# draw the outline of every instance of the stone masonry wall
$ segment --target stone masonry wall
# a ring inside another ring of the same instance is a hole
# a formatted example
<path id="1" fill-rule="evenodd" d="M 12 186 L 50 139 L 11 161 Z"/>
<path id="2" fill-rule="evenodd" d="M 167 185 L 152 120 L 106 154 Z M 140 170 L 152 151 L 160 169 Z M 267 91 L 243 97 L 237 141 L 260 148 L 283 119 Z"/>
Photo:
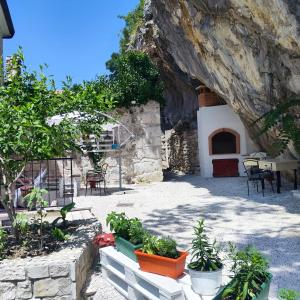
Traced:
<path id="1" fill-rule="evenodd" d="M 118 109 L 115 113 L 116 118 L 130 130 L 135 136 L 134 140 L 130 141 L 121 151 L 122 163 L 122 180 L 127 183 L 159 181 L 163 181 L 161 153 L 161 135 L 162 137 L 160 118 L 160 105 L 154 101 L 150 101 L 145 105 L 132 107 L 129 109 Z M 104 155 L 103 161 L 109 164 L 106 178 L 108 183 L 117 183 L 119 179 L 119 152 L 110 153 Z M 75 168 L 80 170 L 83 180 L 88 169 L 94 169 L 88 157 L 78 157 Z M 121 131 L 122 141 L 129 137 L 125 130 Z"/>
<path id="2" fill-rule="evenodd" d="M 198 145 L 198 137 L 196 129 L 175 129 L 167 130 L 162 138 L 162 150 L 163 168 L 166 169 L 177 172 L 181 172 L 185 174 L 195 174 L 199 173 L 200 168 L 199 164 Z"/>
<path id="3" fill-rule="evenodd" d="M 68 300 L 73 300 L 81 299 L 80 293 L 97 252 L 96 248 L 90 243 L 79 246 L 73 246 L 45 256 L 30 258 L 5 260 L 0 263 L 0 300 L 24 299 L 47 300 L 53 299 Z"/>

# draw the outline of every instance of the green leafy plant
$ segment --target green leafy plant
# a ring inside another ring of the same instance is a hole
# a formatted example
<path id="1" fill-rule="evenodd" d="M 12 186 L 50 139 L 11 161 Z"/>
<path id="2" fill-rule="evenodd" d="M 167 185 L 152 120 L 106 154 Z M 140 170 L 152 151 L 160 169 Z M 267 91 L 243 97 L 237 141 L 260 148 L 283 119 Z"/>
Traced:
<path id="1" fill-rule="evenodd" d="M 252 246 L 248 246 L 244 249 L 238 251 L 234 245 L 230 244 L 229 247 L 229 253 L 228 258 L 233 262 L 231 270 L 234 275 L 230 282 L 222 292 L 221 295 L 222 299 L 231 300 L 239 299 L 240 300 L 251 300 L 260 293 L 261 289 L 261 285 L 266 282 L 272 277 L 268 270 L 268 263 L 261 253 Z"/>
<path id="2" fill-rule="evenodd" d="M 256 124 L 261 124 L 262 122 L 261 129 L 258 135 L 262 135 L 270 130 L 275 130 L 277 134 L 276 138 L 270 150 L 273 155 L 277 155 L 283 152 L 287 147 L 290 141 L 292 141 L 297 152 L 300 153 L 300 131 L 299 116 L 296 111 L 299 110 L 300 104 L 300 98 L 289 98 L 279 103 L 268 112 L 255 121 Z"/>
<path id="3" fill-rule="evenodd" d="M 120 213 L 116 213 L 114 211 L 107 215 L 106 220 L 106 224 L 110 226 L 110 230 L 114 232 L 117 236 L 121 237 L 135 245 L 139 244 L 142 242 L 145 232 L 139 219 L 135 218 L 128 218 L 125 214 L 124 212 Z"/>
<path id="4" fill-rule="evenodd" d="M 174 259 L 179 257 L 179 253 L 177 249 L 177 245 L 175 241 L 173 239 L 169 238 L 159 238 L 155 236 L 148 233 L 144 235 L 143 244 L 142 249 L 141 247 L 142 252 L 149 254 L 162 256 L 165 257 L 174 258 Z"/>
<path id="5" fill-rule="evenodd" d="M 0 228 L 0 260 L 4 259 L 5 257 L 4 251 L 6 248 L 7 236 L 7 232 L 2 228 Z"/>
<path id="6" fill-rule="evenodd" d="M 45 210 L 46 207 L 48 207 L 48 201 L 44 200 L 44 196 L 48 193 L 47 190 L 38 188 L 34 188 L 30 193 L 24 197 L 24 201 L 28 204 L 29 208 L 37 208 L 37 216 L 38 214 L 37 220 L 36 218 L 39 227 L 38 234 L 40 242 L 40 250 L 42 250 L 43 246 L 43 228 L 45 224 L 44 219 L 47 215 L 47 213 Z"/>
<path id="7" fill-rule="evenodd" d="M 63 227 L 65 228 L 67 224 L 66 218 L 67 214 L 68 213 L 75 207 L 75 203 L 73 202 L 71 203 L 66 205 L 60 209 L 60 212 L 61 216 L 57 218 L 52 222 L 52 226 L 55 226 L 59 220 L 62 220 L 63 222 Z"/>
<path id="8" fill-rule="evenodd" d="M 208 238 L 204 231 L 205 231 L 204 220 L 199 220 L 197 224 L 194 228 L 194 237 L 192 241 L 192 247 L 191 251 L 192 257 L 191 262 L 187 265 L 190 269 L 198 271 L 214 271 L 222 268 L 223 265 L 219 256 L 220 249 L 215 241 L 212 243 L 210 243 Z"/>
<path id="9" fill-rule="evenodd" d="M 56 227 L 52 229 L 51 233 L 54 238 L 59 241 L 64 241 L 69 239 L 70 237 L 70 235 L 65 233 L 64 231 L 59 228 Z"/>
<path id="10" fill-rule="evenodd" d="M 16 216 L 16 217 L 13 224 L 14 227 L 18 228 L 18 229 L 21 234 L 24 240 L 24 237 L 26 237 L 30 228 L 29 219 L 27 215 L 23 213 L 18 213 Z"/>
<path id="11" fill-rule="evenodd" d="M 131 219 L 130 222 L 129 230 L 128 231 L 130 239 L 130 242 L 135 245 L 141 244 L 143 239 L 144 233 L 145 235 L 145 230 L 142 226 L 141 222 L 137 219 Z"/>
<path id="12" fill-rule="evenodd" d="M 281 288 L 278 293 L 278 296 L 280 300 L 295 300 L 300 299 L 300 292 L 293 290 L 289 289 Z"/>

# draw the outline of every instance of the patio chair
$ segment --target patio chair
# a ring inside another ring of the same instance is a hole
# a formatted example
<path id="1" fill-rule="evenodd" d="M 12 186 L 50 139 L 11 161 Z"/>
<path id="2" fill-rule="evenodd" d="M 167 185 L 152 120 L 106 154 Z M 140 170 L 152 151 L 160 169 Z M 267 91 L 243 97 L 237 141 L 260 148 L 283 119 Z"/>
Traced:
<path id="1" fill-rule="evenodd" d="M 103 187 L 104 192 L 105 196 L 107 192 L 106 181 L 106 175 L 108 167 L 108 165 L 109 164 L 105 163 L 100 166 L 100 168 L 95 172 L 98 174 L 100 181 L 100 185 L 102 181 L 103 183 Z"/>
<path id="2" fill-rule="evenodd" d="M 245 172 L 247 176 L 247 185 L 248 197 L 249 195 L 249 182 L 252 182 L 258 191 L 259 182 L 261 183 L 263 196 L 264 196 L 265 184 L 265 180 L 269 181 L 270 184 L 272 188 L 272 190 L 274 193 L 273 182 L 274 179 L 273 172 L 269 170 L 263 170 L 259 168 L 259 166 L 258 159 L 247 159 L 243 161 Z"/>
<path id="3" fill-rule="evenodd" d="M 100 184 L 101 180 L 100 176 L 93 170 L 88 170 L 88 172 L 86 174 L 86 181 L 85 194 L 86 197 L 87 193 L 87 189 L 89 185 L 91 193 L 92 195 L 92 190 L 95 189 L 96 191 L 97 187 L 99 187 L 100 193 L 101 196 L 101 188 Z"/>

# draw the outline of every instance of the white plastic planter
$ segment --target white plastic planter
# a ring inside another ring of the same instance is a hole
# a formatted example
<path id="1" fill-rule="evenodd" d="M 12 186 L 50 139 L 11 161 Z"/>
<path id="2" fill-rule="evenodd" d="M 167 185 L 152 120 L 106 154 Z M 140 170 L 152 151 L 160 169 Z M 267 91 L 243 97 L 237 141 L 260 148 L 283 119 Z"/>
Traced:
<path id="1" fill-rule="evenodd" d="M 220 269 L 216 271 L 207 272 L 201 271 L 197 271 L 189 269 L 190 279 L 191 277 L 192 289 L 193 289 L 195 293 L 206 296 L 207 295 L 215 295 L 218 291 L 222 284 L 222 269 Z"/>

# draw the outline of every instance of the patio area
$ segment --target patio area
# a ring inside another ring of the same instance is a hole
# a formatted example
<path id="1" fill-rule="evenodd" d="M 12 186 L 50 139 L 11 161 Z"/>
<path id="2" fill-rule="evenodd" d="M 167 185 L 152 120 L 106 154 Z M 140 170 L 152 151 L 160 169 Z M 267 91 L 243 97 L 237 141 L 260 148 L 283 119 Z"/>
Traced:
<path id="1" fill-rule="evenodd" d="M 276 299 L 277 290 L 282 287 L 300 290 L 300 202 L 292 197 L 291 190 L 292 186 L 284 182 L 281 194 L 273 193 L 267 183 L 264 197 L 252 187 L 249 198 L 247 194 L 246 179 L 242 177 L 236 178 L 203 178 L 199 176 L 181 176 L 170 178 L 167 182 L 127 186 L 128 190 L 124 195 L 114 194 L 106 196 L 81 196 L 74 199 L 77 207 L 92 207 L 92 211 L 105 226 L 105 216 L 113 210 L 126 212 L 130 217 L 137 217 L 141 219 L 146 228 L 157 234 L 170 236 L 176 240 L 180 248 L 189 249 L 192 237 L 193 226 L 200 217 L 204 218 L 211 237 L 225 243 L 229 241 L 235 242 L 239 246 L 253 244 L 267 256 L 270 263 L 271 271 L 274 276 L 270 293 L 270 299 Z"/>

